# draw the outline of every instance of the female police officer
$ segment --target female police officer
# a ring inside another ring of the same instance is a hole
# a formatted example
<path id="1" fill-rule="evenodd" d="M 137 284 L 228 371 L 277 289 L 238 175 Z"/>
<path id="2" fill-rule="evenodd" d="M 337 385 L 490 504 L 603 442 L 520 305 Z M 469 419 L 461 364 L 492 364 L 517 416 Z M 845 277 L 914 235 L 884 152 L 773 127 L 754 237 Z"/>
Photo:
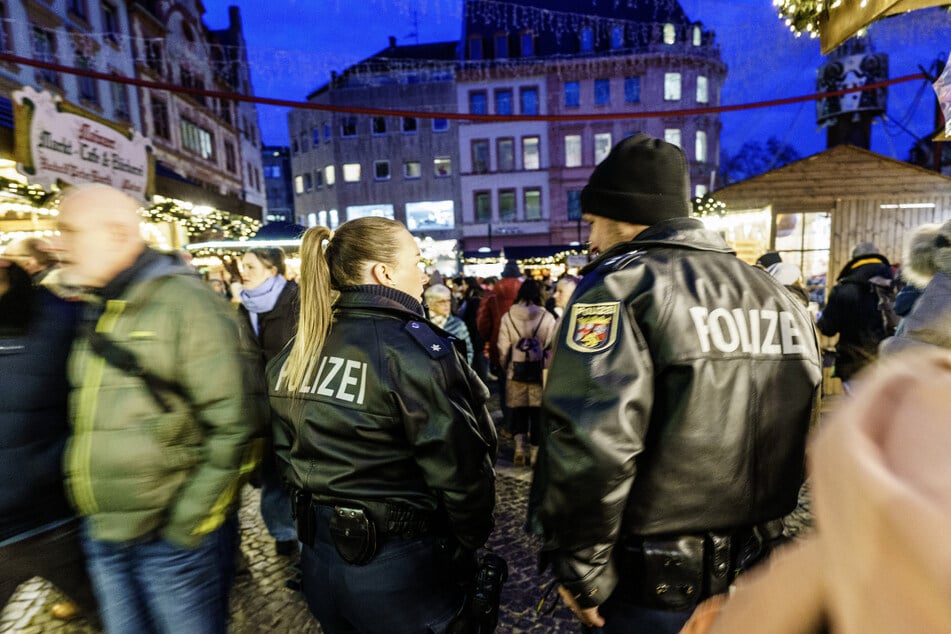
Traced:
<path id="1" fill-rule="evenodd" d="M 474 550 L 483 545 L 491 529 L 495 498 L 493 465 L 498 440 L 485 404 L 488 392 L 455 349 L 449 337 L 426 321 L 420 302 L 425 278 L 419 267 L 420 252 L 412 236 L 400 222 L 378 217 L 364 217 L 345 223 L 332 235 L 325 227 L 313 227 L 304 234 L 301 253 L 300 321 L 297 337 L 268 367 L 270 401 L 275 415 L 275 449 L 289 483 L 301 491 L 297 508 L 299 537 L 302 542 L 303 589 L 309 606 L 326 632 L 443 632 L 461 611 L 464 599 L 461 585 Z"/>

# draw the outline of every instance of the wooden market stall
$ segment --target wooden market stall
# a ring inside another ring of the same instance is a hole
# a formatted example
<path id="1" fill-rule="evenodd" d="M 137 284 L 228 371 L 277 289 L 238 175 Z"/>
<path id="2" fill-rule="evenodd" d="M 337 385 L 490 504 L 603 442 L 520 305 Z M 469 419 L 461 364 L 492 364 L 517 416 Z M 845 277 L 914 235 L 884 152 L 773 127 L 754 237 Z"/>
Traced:
<path id="1" fill-rule="evenodd" d="M 802 269 L 814 298 L 823 301 L 840 270 L 849 261 L 852 248 L 860 242 L 873 242 L 893 264 L 900 263 L 906 237 L 911 229 L 921 224 L 951 219 L 951 178 L 932 171 L 852 146 L 838 146 L 775 170 L 717 190 L 712 195 L 727 206 L 727 216 L 768 212 L 769 238 L 764 250 L 778 250 L 786 261 L 793 261 Z M 827 392 L 835 393 L 839 388 L 836 381 L 827 383 Z M 832 341 L 825 340 L 823 346 L 831 347 Z"/>

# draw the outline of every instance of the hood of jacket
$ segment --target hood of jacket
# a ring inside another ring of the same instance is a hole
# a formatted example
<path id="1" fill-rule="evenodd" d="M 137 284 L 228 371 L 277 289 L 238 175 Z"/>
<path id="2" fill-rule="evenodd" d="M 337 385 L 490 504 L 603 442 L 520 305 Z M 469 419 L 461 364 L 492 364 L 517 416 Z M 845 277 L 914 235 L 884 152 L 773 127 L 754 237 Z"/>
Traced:
<path id="1" fill-rule="evenodd" d="M 866 282 L 873 277 L 882 276 L 889 278 L 893 277 L 891 266 L 887 258 L 880 254 L 871 254 L 856 257 L 851 259 L 843 268 L 837 277 L 837 281 Z"/>

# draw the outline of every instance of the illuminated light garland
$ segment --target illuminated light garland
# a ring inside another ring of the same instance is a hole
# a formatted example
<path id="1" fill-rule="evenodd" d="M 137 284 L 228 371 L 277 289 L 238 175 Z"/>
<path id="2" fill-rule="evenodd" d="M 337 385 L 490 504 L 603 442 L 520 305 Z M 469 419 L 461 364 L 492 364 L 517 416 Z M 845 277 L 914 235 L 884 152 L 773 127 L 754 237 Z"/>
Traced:
<path id="1" fill-rule="evenodd" d="M 818 37 L 820 26 L 828 20 L 830 4 L 823 0 L 773 0 L 773 5 L 779 9 L 779 16 L 797 37 L 807 32 L 812 39 Z M 841 4 L 841 0 L 832 0 L 831 5 L 834 8 Z"/>
<path id="2" fill-rule="evenodd" d="M 712 196 L 708 194 L 693 198 L 692 202 L 693 212 L 693 216 L 701 218 L 715 216 L 725 216 L 727 209 L 726 204 L 716 199 Z"/>

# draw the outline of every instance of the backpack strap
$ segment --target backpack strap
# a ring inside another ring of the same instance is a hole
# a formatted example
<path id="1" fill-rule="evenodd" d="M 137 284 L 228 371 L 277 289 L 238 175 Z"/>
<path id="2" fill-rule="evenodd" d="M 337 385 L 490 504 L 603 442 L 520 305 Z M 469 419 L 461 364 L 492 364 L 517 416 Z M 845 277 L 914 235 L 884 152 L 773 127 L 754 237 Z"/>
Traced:
<path id="1" fill-rule="evenodd" d="M 183 393 L 181 386 L 161 378 L 142 367 L 134 353 L 118 344 L 105 334 L 93 331 L 89 333 L 88 340 L 94 353 L 101 357 L 109 364 L 127 374 L 138 377 L 142 380 L 153 399 L 166 413 L 172 411 L 173 407 L 163 392 L 172 392 L 182 397 Z"/>

